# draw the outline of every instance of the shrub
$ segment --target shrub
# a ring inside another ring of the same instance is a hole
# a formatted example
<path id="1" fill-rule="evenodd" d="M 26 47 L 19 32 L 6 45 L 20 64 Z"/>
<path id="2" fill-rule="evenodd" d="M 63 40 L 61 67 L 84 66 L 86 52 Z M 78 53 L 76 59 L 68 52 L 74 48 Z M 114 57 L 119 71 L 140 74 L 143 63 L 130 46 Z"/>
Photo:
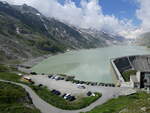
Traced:
<path id="1" fill-rule="evenodd" d="M 132 75 L 136 75 L 137 70 L 136 72 L 136 70 L 129 70 L 124 72 L 123 71 L 123 75 L 122 73 L 124 79 L 126 82 L 130 81 L 130 76 Z"/>
<path id="2" fill-rule="evenodd" d="M 1 64 L 0 65 L 0 72 L 5 72 L 9 71 L 9 68 Z"/>

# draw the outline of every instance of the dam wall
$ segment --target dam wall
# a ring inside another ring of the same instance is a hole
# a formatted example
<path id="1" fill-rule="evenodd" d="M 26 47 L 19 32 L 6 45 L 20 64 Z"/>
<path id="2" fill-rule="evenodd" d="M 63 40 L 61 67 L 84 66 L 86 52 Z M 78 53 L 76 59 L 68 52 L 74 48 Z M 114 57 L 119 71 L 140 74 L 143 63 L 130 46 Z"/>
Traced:
<path id="1" fill-rule="evenodd" d="M 122 82 L 125 82 L 121 74 L 116 66 L 114 62 L 115 59 L 111 59 L 110 63 L 111 61 L 111 64 L 112 72 L 116 79 L 117 79 L 116 84 L 116 85 L 120 86 Z"/>
<path id="2" fill-rule="evenodd" d="M 125 82 L 125 81 L 122 75 L 123 73 L 124 72 L 128 70 L 135 70 L 143 72 L 150 72 L 150 55 L 136 55 L 134 56 L 126 56 L 113 59 L 111 59 L 111 66 L 116 77 L 118 82 L 118 85 L 119 83 L 121 87 L 130 87 L 130 83 L 129 82 Z"/>

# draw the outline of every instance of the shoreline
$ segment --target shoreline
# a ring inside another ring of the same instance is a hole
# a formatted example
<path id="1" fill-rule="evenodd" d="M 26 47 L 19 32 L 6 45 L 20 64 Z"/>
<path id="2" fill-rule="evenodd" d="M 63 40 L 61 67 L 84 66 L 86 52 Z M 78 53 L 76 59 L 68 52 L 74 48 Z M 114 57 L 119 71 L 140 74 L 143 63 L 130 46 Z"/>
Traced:
<path id="1" fill-rule="evenodd" d="M 20 64 L 23 65 L 27 66 L 32 67 L 36 65 L 46 59 L 51 56 L 53 56 L 53 54 L 49 54 L 41 56 L 35 58 L 31 58 L 26 61 Z"/>
<path id="2" fill-rule="evenodd" d="M 26 73 L 30 73 L 32 71 L 31 68 L 44 60 L 50 57 L 51 56 L 53 56 L 53 54 L 48 54 L 46 55 L 45 55 L 34 58 L 27 59 L 27 60 L 18 65 L 17 66 L 18 70 Z M 54 55 L 56 55 L 55 53 Z"/>
<path id="3" fill-rule="evenodd" d="M 27 59 L 27 60 L 22 62 L 20 65 L 31 67 L 35 66 L 36 65 L 46 59 L 52 56 L 59 55 L 60 54 L 64 54 L 68 52 L 75 52 L 85 50 L 91 50 L 95 49 L 108 47 L 115 46 L 117 45 L 110 45 L 112 46 L 99 47 L 95 48 L 83 49 L 85 48 L 81 49 L 78 49 L 66 51 L 63 53 L 57 52 L 59 53 L 52 54 L 48 54 L 41 56 L 33 58 Z"/>

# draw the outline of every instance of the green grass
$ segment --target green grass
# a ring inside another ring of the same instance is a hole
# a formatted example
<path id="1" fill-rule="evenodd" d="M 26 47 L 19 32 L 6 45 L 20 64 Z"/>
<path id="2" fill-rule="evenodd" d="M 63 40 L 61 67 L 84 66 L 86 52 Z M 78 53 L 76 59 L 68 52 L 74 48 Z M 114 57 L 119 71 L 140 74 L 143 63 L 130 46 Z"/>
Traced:
<path id="1" fill-rule="evenodd" d="M 126 82 L 130 81 L 130 76 L 132 75 L 136 75 L 137 70 L 136 72 L 136 70 L 129 70 L 124 72 L 123 71 L 123 75 L 122 73 L 124 79 Z"/>
<path id="2" fill-rule="evenodd" d="M 9 71 L 9 68 L 4 65 L 0 64 L 0 72 L 4 72 Z"/>
<path id="3" fill-rule="evenodd" d="M 32 104 L 31 100 L 28 98 L 28 94 L 26 92 L 22 87 L 12 84 L 8 83 L 0 82 L 0 113 L 40 113 L 40 111 L 35 108 Z M 32 107 L 27 107 L 27 106 L 31 106 Z"/>
<path id="4" fill-rule="evenodd" d="M 121 96 L 118 98 L 109 100 L 109 101 L 102 105 L 100 105 L 91 110 L 91 111 L 85 113 L 150 113 L 150 95 L 144 92 L 139 92 L 139 93 L 128 96 Z M 147 111 L 143 112 L 141 110 L 142 107 L 146 107 L 147 109 Z"/>
<path id="5" fill-rule="evenodd" d="M 12 67 L 9 66 L 9 67 L 5 65 L 0 64 L 0 79 L 7 80 L 9 81 L 20 82 L 21 76 L 18 75 L 14 73 L 11 72 L 13 71 L 14 72 L 18 72 L 18 70 L 16 68 Z"/>
<path id="6" fill-rule="evenodd" d="M 52 93 L 45 87 L 40 88 L 36 86 L 32 86 L 33 90 L 44 100 L 46 101 L 50 104 L 56 107 L 67 110 L 74 110 L 83 108 L 88 106 L 95 101 L 101 97 L 101 94 L 97 93 L 96 92 L 96 96 L 86 97 L 78 99 L 72 102 L 70 102 L 66 100 L 59 96 L 55 95 Z"/>
<path id="7" fill-rule="evenodd" d="M 8 72 L 0 72 L 0 79 L 6 80 L 10 81 L 19 82 L 19 81 L 21 77 L 14 73 Z"/>

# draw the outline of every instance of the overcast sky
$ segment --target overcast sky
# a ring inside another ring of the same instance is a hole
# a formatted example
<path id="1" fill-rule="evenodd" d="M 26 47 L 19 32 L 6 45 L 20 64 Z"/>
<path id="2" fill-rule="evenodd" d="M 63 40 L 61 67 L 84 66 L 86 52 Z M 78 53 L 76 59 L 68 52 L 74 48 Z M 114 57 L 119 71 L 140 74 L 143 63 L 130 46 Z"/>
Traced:
<path id="1" fill-rule="evenodd" d="M 150 17 L 150 0 L 99 0 L 50 0 L 4 0 L 6 1 L 12 4 L 23 4 L 25 3 L 36 8 L 37 9 L 46 16 L 51 17 L 53 17 L 62 21 L 68 22 L 70 24 L 83 28 L 93 28 L 99 30 L 103 30 L 112 33 L 117 33 L 128 38 L 134 38 L 138 36 L 140 34 L 144 32 L 150 31 L 150 21 L 149 23 Z"/>

